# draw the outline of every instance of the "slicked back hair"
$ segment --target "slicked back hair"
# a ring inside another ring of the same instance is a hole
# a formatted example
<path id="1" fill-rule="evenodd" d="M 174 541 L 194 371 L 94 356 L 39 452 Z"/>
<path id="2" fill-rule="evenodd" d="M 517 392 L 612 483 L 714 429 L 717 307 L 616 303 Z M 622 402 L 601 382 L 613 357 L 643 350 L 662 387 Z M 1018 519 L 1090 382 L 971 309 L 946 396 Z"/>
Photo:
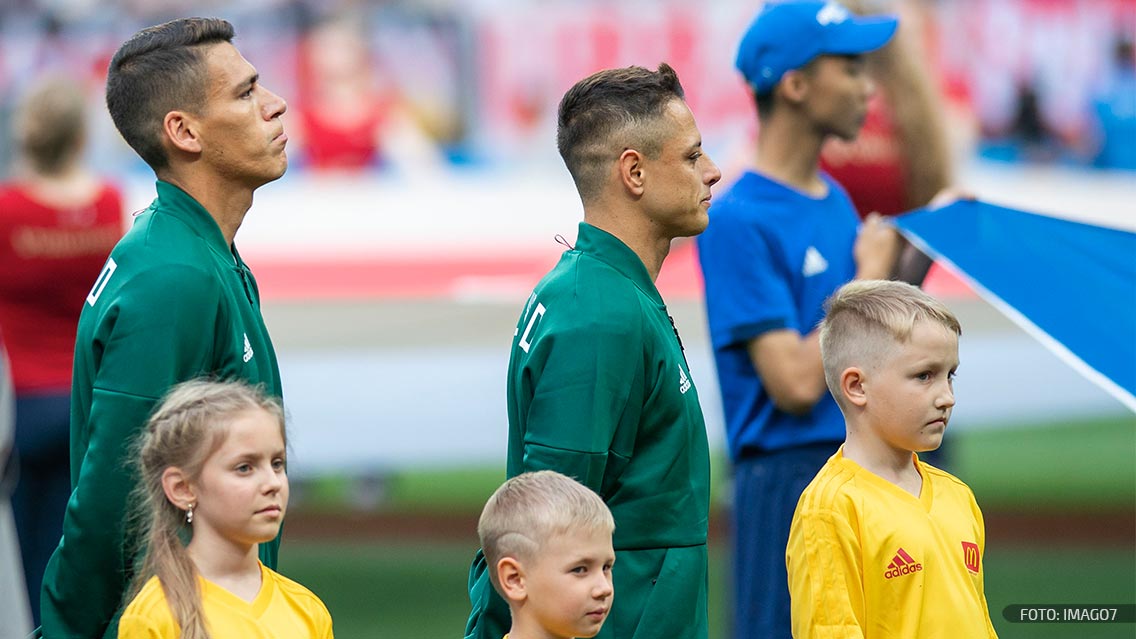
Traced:
<path id="1" fill-rule="evenodd" d="M 153 170 L 158 171 L 167 167 L 169 159 L 162 144 L 162 127 L 166 114 L 177 109 L 200 114 L 205 107 L 209 80 L 206 70 L 203 45 L 231 42 L 234 35 L 233 26 L 225 20 L 213 18 L 183 18 L 143 29 L 126 41 L 113 56 L 108 69 L 106 96 L 107 106 L 116 127 L 125 140 Z"/>
<path id="2" fill-rule="evenodd" d="M 600 71 L 576 83 L 563 97 L 558 108 L 557 141 L 558 149 L 584 202 L 594 200 L 602 191 L 609 163 L 615 161 L 625 149 L 636 149 L 651 158 L 657 157 L 663 145 L 662 118 L 671 100 L 684 99 L 684 91 L 675 71 L 667 63 L 661 63 L 656 71 L 637 66 Z"/>
<path id="3" fill-rule="evenodd" d="M 497 577 L 497 564 L 502 558 L 513 557 L 523 562 L 531 560 L 538 556 L 545 543 L 554 537 L 579 531 L 601 530 L 612 534 L 615 527 L 614 520 L 607 506 L 597 494 L 574 479 L 551 470 L 522 473 L 507 481 L 491 496 L 483 510 L 478 523 L 478 535 L 489 569 L 490 581 L 497 591 L 504 596 Z"/>
<path id="4" fill-rule="evenodd" d="M 908 341 L 917 321 L 927 321 L 939 324 L 957 335 L 961 335 L 961 326 L 956 316 L 941 302 L 906 282 L 879 280 L 855 280 L 839 288 L 826 302 L 826 316 L 821 325 L 820 344 L 826 382 L 831 393 L 842 407 L 844 401 L 840 386 L 840 378 L 844 370 L 852 366 L 871 367 L 885 361 L 894 346 Z"/>

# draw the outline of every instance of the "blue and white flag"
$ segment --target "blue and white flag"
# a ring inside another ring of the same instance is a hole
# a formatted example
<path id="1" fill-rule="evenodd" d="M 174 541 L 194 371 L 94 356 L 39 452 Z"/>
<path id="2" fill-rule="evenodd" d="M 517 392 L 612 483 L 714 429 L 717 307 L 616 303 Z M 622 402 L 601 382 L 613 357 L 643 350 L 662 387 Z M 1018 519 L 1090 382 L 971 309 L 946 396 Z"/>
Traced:
<path id="1" fill-rule="evenodd" d="M 980 295 L 1076 369 L 1136 412 L 1136 233 L 1035 214 L 974 201 L 960 201 L 942 208 L 917 210 L 895 219 L 897 227 L 912 243 L 968 283 Z"/>

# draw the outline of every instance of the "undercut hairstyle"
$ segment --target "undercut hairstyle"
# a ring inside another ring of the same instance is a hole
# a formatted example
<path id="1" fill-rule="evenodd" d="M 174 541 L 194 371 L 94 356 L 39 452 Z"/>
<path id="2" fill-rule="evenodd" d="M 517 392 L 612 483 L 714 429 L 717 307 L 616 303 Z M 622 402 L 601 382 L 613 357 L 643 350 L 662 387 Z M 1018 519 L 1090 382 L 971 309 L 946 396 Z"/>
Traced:
<path id="1" fill-rule="evenodd" d="M 840 378 L 844 371 L 853 366 L 874 367 L 887 358 L 894 347 L 908 340 L 917 322 L 926 321 L 937 323 L 961 337 L 961 326 L 957 318 L 943 303 L 910 284 L 898 281 L 876 280 L 856 280 L 841 287 L 826 302 L 826 316 L 821 325 L 820 344 L 826 383 L 834 398 L 843 406 L 843 396 L 840 389 Z"/>
<path id="2" fill-rule="evenodd" d="M 78 158 L 83 146 L 86 134 L 86 98 L 79 83 L 73 79 L 62 75 L 51 75 L 35 83 L 23 97 L 13 120 L 14 126 L 13 136 L 32 171 L 44 175 L 55 175 L 70 167 Z"/>
<path id="3" fill-rule="evenodd" d="M 659 156 L 665 133 L 662 119 L 671 100 L 684 100 L 684 91 L 674 69 L 662 62 L 656 72 L 637 66 L 600 71 L 578 82 L 563 96 L 558 108 L 557 131 L 557 147 L 584 202 L 592 201 L 602 192 L 609 165 L 626 149 L 634 149 L 653 159 Z"/>
<path id="4" fill-rule="evenodd" d="M 187 513 L 167 499 L 162 482 L 164 471 L 171 467 L 179 468 L 188 481 L 197 482 L 205 463 L 223 444 L 233 421 L 250 412 L 264 411 L 277 420 L 286 447 L 287 439 L 283 409 L 276 400 L 266 395 L 261 388 L 234 381 L 223 382 L 200 379 L 182 383 L 172 388 L 153 413 L 136 443 L 132 458 L 136 465 L 138 482 L 132 502 L 135 530 L 144 547 L 143 561 L 135 573 L 126 603 L 132 600 L 152 576 L 158 577 L 173 617 L 181 630 L 181 639 L 209 639 L 197 579 L 198 573 L 182 541 Z"/>
<path id="5" fill-rule="evenodd" d="M 225 20 L 213 18 L 183 18 L 143 29 L 134 35 L 119 48 L 110 62 L 107 78 L 106 99 L 108 110 L 116 127 L 124 139 L 155 172 L 167 168 L 169 159 L 162 143 L 164 118 L 170 111 L 181 110 L 200 115 L 206 104 L 209 81 L 204 55 L 204 45 L 231 42 L 234 36 L 233 26 Z"/>
<path id="6" fill-rule="evenodd" d="M 523 562 L 536 558 L 546 542 L 559 535 L 571 534 L 578 531 L 601 531 L 611 534 L 616 527 L 609 508 L 597 494 L 574 479 L 550 470 L 524 473 L 508 480 L 494 492 L 484 508 L 478 523 L 478 535 L 488 565 L 491 583 L 500 595 L 505 596 L 497 577 L 497 564 L 502 558 L 511 557 Z"/>

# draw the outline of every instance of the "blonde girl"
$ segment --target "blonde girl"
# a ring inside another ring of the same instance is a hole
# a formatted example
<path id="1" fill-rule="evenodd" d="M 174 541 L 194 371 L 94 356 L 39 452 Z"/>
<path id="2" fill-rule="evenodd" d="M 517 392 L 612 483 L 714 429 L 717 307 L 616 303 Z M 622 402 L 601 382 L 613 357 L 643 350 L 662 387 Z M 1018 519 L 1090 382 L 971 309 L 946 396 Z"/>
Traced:
<path id="1" fill-rule="evenodd" d="M 294 638 L 330 639 L 333 635 L 330 615 L 321 601 L 311 591 L 265 567 L 258 559 L 257 545 L 275 538 L 284 517 L 288 498 L 285 424 L 281 406 L 258 390 L 243 383 L 196 380 L 174 386 L 150 419 L 138 445 L 139 483 L 138 492 L 146 557 L 131 589 L 133 597 L 120 619 L 118 639 L 219 639 Z"/>

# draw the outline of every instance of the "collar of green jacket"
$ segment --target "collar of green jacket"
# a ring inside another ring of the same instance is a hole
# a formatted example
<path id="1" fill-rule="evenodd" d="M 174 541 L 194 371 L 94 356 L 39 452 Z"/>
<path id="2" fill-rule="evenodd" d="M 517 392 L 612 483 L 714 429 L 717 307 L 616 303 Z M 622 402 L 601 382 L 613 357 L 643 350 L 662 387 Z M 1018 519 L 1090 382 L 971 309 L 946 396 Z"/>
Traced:
<path id="1" fill-rule="evenodd" d="M 630 280 L 661 308 L 665 308 L 665 304 L 640 257 L 618 238 L 610 233 L 585 222 L 579 224 L 578 236 L 575 250 L 585 253 L 607 264 Z"/>
<path id="2" fill-rule="evenodd" d="M 153 208 L 160 211 L 164 215 L 170 215 L 183 222 L 214 251 L 230 260 L 236 260 L 240 265 L 240 259 L 234 246 L 228 245 L 218 224 L 210 213 L 190 195 L 175 185 L 159 180 L 156 184 L 157 198 Z"/>

